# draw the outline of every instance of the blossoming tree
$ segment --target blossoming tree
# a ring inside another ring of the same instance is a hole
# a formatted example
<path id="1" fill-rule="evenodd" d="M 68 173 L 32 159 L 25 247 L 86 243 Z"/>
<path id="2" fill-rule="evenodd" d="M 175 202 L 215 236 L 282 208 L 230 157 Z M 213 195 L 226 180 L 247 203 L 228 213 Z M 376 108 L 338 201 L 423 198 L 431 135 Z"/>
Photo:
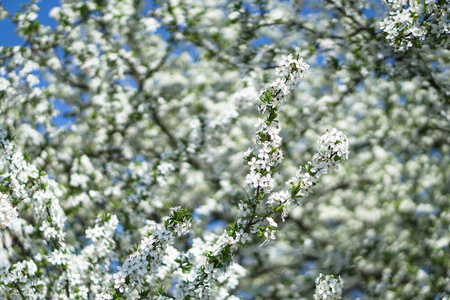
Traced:
<path id="1" fill-rule="evenodd" d="M 448 1 L 394 1 L 327 0 L 311 1 L 181 0 L 159 1 L 129 0 L 63 0 L 49 14 L 57 25 L 51 27 L 40 23 L 39 1 L 32 1 L 15 15 L 0 2 L 0 17 L 13 22 L 24 44 L 0 48 L 0 299 L 313 299 L 445 299 L 450 295 L 450 248 L 449 154 L 450 110 Z"/>

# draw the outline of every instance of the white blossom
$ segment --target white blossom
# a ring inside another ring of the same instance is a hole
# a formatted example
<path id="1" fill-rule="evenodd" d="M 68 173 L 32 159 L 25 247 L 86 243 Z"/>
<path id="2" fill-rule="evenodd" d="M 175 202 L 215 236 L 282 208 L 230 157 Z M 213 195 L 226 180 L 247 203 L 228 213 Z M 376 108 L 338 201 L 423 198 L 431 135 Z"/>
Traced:
<path id="1" fill-rule="evenodd" d="M 322 273 L 315 279 L 316 287 L 314 298 L 316 300 L 329 299 L 333 300 L 334 299 L 342 299 L 342 290 L 344 282 L 340 275 L 337 279 L 332 275 L 323 275 Z"/>

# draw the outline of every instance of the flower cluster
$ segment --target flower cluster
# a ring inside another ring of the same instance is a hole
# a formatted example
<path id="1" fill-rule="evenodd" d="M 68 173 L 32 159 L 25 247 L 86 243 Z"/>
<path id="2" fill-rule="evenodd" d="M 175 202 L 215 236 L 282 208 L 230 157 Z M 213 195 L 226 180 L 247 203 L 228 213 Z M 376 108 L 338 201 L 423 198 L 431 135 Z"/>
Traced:
<path id="1" fill-rule="evenodd" d="M 396 0 L 392 1 L 384 1 L 390 12 L 388 16 L 380 23 L 382 30 L 386 33 L 386 37 L 390 42 L 394 46 L 401 50 L 413 47 L 421 48 L 423 41 L 427 39 L 433 39 L 433 44 L 445 47 L 449 44 L 448 36 L 450 33 L 450 26 L 448 22 L 448 16 L 450 12 L 450 5 L 448 1 L 410 1 L 406 2 L 401 0 Z"/>
<path id="2" fill-rule="evenodd" d="M 64 213 L 52 189 L 56 189 L 54 182 L 38 170 L 34 165 L 30 164 L 22 153 L 16 150 L 11 136 L 4 132 L 0 132 L 0 149 L 2 156 L 2 160 L 8 165 L 8 171 L 0 175 L 0 186 L 2 190 L 2 195 L 0 205 L 0 209 L 5 212 L 5 216 L 1 218 L 0 227 L 7 227 L 11 226 L 11 222 L 18 217 L 15 206 L 22 202 L 32 205 L 35 219 L 43 222 L 39 229 L 44 233 L 44 237 L 48 239 L 57 238 L 61 241 L 64 239 L 63 227 L 65 219 Z"/>
<path id="3" fill-rule="evenodd" d="M 154 229 L 143 239 L 135 251 L 129 256 L 121 267 L 118 267 L 118 272 L 113 276 L 114 280 L 114 287 L 119 294 L 128 293 L 144 283 L 147 276 L 155 273 L 157 269 L 163 261 L 163 257 L 169 245 L 173 244 L 175 238 L 180 236 L 188 232 L 191 225 L 191 216 L 186 210 L 180 207 L 171 208 L 170 218 L 166 220 L 163 226 L 155 225 Z"/>
<path id="4" fill-rule="evenodd" d="M 342 291 L 344 280 L 340 276 L 336 278 L 332 275 L 325 275 L 321 273 L 315 280 L 316 288 L 314 296 L 314 300 L 333 300 L 342 299 Z"/>
<path id="5" fill-rule="evenodd" d="M 287 191 L 282 191 L 271 194 L 266 202 L 266 204 L 272 207 L 281 207 L 281 217 L 283 222 L 284 222 L 287 216 L 287 208 L 291 203 L 292 197 L 291 199 L 291 195 L 292 194 Z"/>
<path id="6" fill-rule="evenodd" d="M 305 191 L 307 182 L 302 180 L 303 184 L 296 182 L 293 186 L 291 192 L 283 191 L 271 194 L 274 187 L 273 169 L 283 160 L 283 153 L 280 148 L 282 139 L 279 135 L 281 128 L 277 120 L 279 106 L 284 98 L 289 95 L 291 89 L 304 76 L 304 72 L 309 67 L 299 59 L 293 59 L 292 55 L 286 56 L 284 54 L 276 73 L 283 78 L 268 86 L 261 94 L 260 99 L 262 103 L 259 108 L 261 112 L 266 114 L 265 118 L 258 120 L 253 141 L 255 148 L 249 148 L 244 154 L 247 163 L 250 167 L 250 173 L 245 176 L 244 187 L 248 193 L 248 200 L 239 202 L 239 208 L 241 217 L 225 232 L 215 242 L 211 250 L 206 251 L 204 261 L 191 270 L 190 274 L 176 288 L 176 297 L 180 299 L 187 297 L 197 299 L 208 298 L 211 294 L 211 290 L 217 283 L 219 277 L 226 273 L 226 268 L 232 263 L 235 251 L 239 245 L 243 245 L 250 239 L 252 234 L 257 234 L 264 239 L 262 246 L 275 239 L 278 225 L 273 216 L 280 212 L 283 222 L 287 216 L 287 208 L 293 198 L 298 197 L 299 190 Z M 330 174 L 337 166 L 337 161 L 348 159 L 348 142 L 346 137 L 340 132 L 334 129 L 318 139 L 319 151 L 313 158 L 313 163 L 308 163 L 316 179 L 329 170 Z M 267 208 L 260 207 L 261 199 L 268 195 Z M 307 196 L 306 192 L 301 196 Z"/>
<path id="7" fill-rule="evenodd" d="M 0 176 L 0 182 L 3 186 L 4 190 L 10 192 L 15 199 L 26 200 L 30 198 L 25 187 L 29 180 L 35 180 L 39 175 L 36 167 L 28 163 L 25 159 L 24 155 L 18 151 L 15 151 L 14 143 L 10 140 L 13 138 L 3 131 L 0 134 L 0 147 L 2 156 L 1 161 L 9 164 L 9 172 L 5 173 Z"/>
<path id="8" fill-rule="evenodd" d="M 16 220 L 18 216 L 18 212 L 16 207 L 15 207 L 8 201 L 7 196 L 7 195 L 0 192 L 0 229 L 3 229 L 10 226 L 13 222 L 13 220 Z"/>
<path id="9" fill-rule="evenodd" d="M 274 188 L 274 184 L 275 180 L 272 176 L 274 169 L 283 159 L 283 153 L 281 149 L 282 138 L 279 134 L 281 130 L 281 126 L 278 122 L 277 118 L 279 107 L 283 100 L 289 96 L 290 92 L 303 77 L 309 65 L 303 62 L 303 59 L 298 57 L 294 59 L 293 54 L 282 55 L 275 73 L 280 77 L 276 81 L 270 84 L 261 92 L 259 109 L 261 113 L 265 113 L 265 117 L 257 120 L 253 143 L 256 144 L 255 148 L 250 148 L 244 153 L 244 157 L 250 167 L 250 173 L 246 175 L 244 187 L 249 194 L 250 200 L 241 202 L 239 206 L 241 210 L 241 214 L 250 218 L 246 221 L 239 219 L 237 224 L 245 227 L 253 233 L 257 232 L 260 236 L 266 238 L 262 245 L 275 238 L 275 230 L 272 229 L 278 225 L 270 215 L 260 216 L 260 220 L 264 220 L 268 221 L 268 226 L 260 226 L 258 229 L 254 228 L 253 220 L 256 216 L 256 210 L 263 195 L 270 195 Z M 287 216 L 287 207 L 283 206 L 282 211 L 283 221 L 286 214 Z M 288 205 L 289 199 L 286 199 L 281 205 Z"/>
<path id="10" fill-rule="evenodd" d="M 302 198 L 308 196 L 312 190 L 313 186 L 317 183 L 321 176 L 328 173 L 332 174 L 334 170 L 338 168 L 338 162 L 342 160 L 347 160 L 349 152 L 348 148 L 349 146 L 347 137 L 340 131 L 339 131 L 334 128 L 319 138 L 317 142 L 319 150 L 312 158 L 312 161 L 307 164 L 304 168 L 300 167 L 295 177 L 290 180 L 288 184 L 292 186 L 291 193 L 292 198 Z"/>
<path id="11" fill-rule="evenodd" d="M 13 265 L 8 268 L 0 269 L 0 277 L 2 284 L 14 286 L 18 288 L 20 286 L 20 298 L 18 293 L 16 299 L 39 299 L 37 291 L 41 288 L 45 289 L 45 285 L 44 281 L 35 277 L 38 270 L 37 266 L 33 260 L 24 260 Z M 30 280 L 31 277 L 35 280 Z"/>
<path id="12" fill-rule="evenodd" d="M 108 273 L 111 266 L 112 260 L 114 257 L 115 242 L 113 237 L 119 223 L 116 215 L 102 214 L 95 220 L 95 226 L 86 230 L 86 237 L 91 239 L 92 243 L 84 248 L 81 254 L 84 260 L 88 261 L 90 265 L 89 264 L 88 272 L 85 271 L 91 280 L 98 283 L 90 288 L 99 296 L 101 291 L 105 291 L 105 298 L 107 294 L 106 288 L 111 281 L 111 275 Z"/>
<path id="13" fill-rule="evenodd" d="M 294 59 L 292 54 L 287 55 L 282 55 L 280 60 L 276 69 L 276 75 L 283 77 L 287 79 L 284 83 L 289 86 L 289 89 L 293 89 L 298 82 L 303 79 L 305 71 L 309 68 L 309 65 L 304 62 L 302 58 L 297 57 L 297 59 Z M 287 94 L 289 93 L 284 93 Z"/>
<path id="14" fill-rule="evenodd" d="M 224 277 L 228 277 L 229 276 L 227 268 L 228 268 L 234 256 L 234 251 L 238 248 L 240 239 L 239 237 L 233 237 L 225 232 L 215 242 L 204 254 L 203 262 L 194 267 L 187 276 L 184 276 L 184 279 L 181 284 L 177 285 L 175 291 L 175 297 L 178 299 L 184 299 L 188 298 L 193 299 L 206 299 L 211 296 L 212 291 Z"/>
<path id="15" fill-rule="evenodd" d="M 41 231 L 43 239 L 48 243 L 43 251 L 37 255 L 37 261 L 41 260 L 44 253 L 49 264 L 59 267 L 66 268 L 70 255 L 64 240 L 65 234 L 63 230 L 65 215 L 54 192 L 59 190 L 55 183 L 28 161 L 28 157 L 17 149 L 10 134 L 0 131 L 0 150 L 3 174 L 0 175 L 0 229 L 6 229 L 18 237 L 24 251 L 32 254 L 35 250 L 26 235 L 36 232 L 35 226 Z M 0 253 L 0 282 L 15 288 L 9 292 L 13 295 L 21 295 L 22 298 L 37 299 L 37 287 L 42 286 L 46 288 L 45 281 L 36 278 L 38 267 L 34 260 L 25 260 L 14 262 L 9 261 L 8 251 L 1 246 L 0 251 L 6 253 Z M 28 211 L 33 215 L 27 216 Z"/>
<path id="16" fill-rule="evenodd" d="M 280 77 L 261 92 L 260 98 L 261 102 L 259 108 L 262 113 L 267 112 L 265 118 L 259 119 L 255 125 L 256 128 L 253 142 L 257 147 L 253 149 L 251 147 L 243 154 L 250 167 L 250 173 L 246 175 L 244 186 L 248 192 L 264 192 L 269 193 L 273 190 L 274 184 L 274 179 L 272 178 L 273 168 L 283 160 L 283 153 L 280 148 L 282 139 L 279 134 L 281 127 L 279 123 L 275 121 L 278 113 L 278 106 L 290 93 L 290 92 L 303 77 L 305 72 L 310 67 L 300 58 L 294 59 L 292 54 L 287 55 L 283 55 L 276 70 L 276 74 Z"/>
<path id="17" fill-rule="evenodd" d="M 280 148 L 282 139 L 280 135 L 281 127 L 276 118 L 278 114 L 279 104 L 288 96 L 290 92 L 304 75 L 309 66 L 300 59 L 295 59 L 291 55 L 283 55 L 276 72 L 280 77 L 261 92 L 260 98 L 261 102 L 259 109 L 261 113 L 265 113 L 265 117 L 257 120 L 253 143 L 256 148 L 250 148 L 244 153 L 244 157 L 250 167 L 250 173 L 246 175 L 243 185 L 249 195 L 249 200 L 240 202 L 239 207 L 242 218 L 240 218 L 232 225 L 230 230 L 223 233 L 214 244 L 211 250 L 207 250 L 204 262 L 196 266 L 191 273 L 181 284 L 177 285 L 176 292 L 177 299 L 189 297 L 197 299 L 208 296 L 212 287 L 216 285 L 219 277 L 223 277 L 227 267 L 233 261 L 234 253 L 238 246 L 246 243 L 250 238 L 250 234 L 257 233 L 265 238 L 266 242 L 271 239 L 275 239 L 275 231 L 271 229 L 277 226 L 276 222 L 268 215 L 264 217 L 256 215 L 256 209 L 263 195 L 270 194 L 273 190 L 275 180 L 272 176 L 274 169 L 283 159 L 283 153 Z M 262 226 L 258 229 L 253 226 L 261 221 L 268 221 L 270 226 Z"/>
<path id="18" fill-rule="evenodd" d="M 259 106 L 259 110 L 263 112 L 269 107 L 273 109 L 277 107 L 277 105 L 289 96 L 291 90 L 295 88 L 296 84 L 303 78 L 306 71 L 310 66 L 304 62 L 302 58 L 298 57 L 295 59 L 292 54 L 282 56 L 276 69 L 276 73 L 279 77 L 272 83 L 261 93 L 260 98 L 262 101 Z"/>
<path id="19" fill-rule="evenodd" d="M 283 223 L 288 215 L 287 209 L 293 199 L 296 204 L 300 204 L 298 200 L 308 196 L 321 177 L 329 172 L 331 174 L 338 166 L 339 161 L 348 159 L 349 149 L 348 138 L 341 132 L 333 128 L 317 140 L 318 148 L 318 152 L 312 157 L 312 161 L 307 163 L 305 167 L 300 167 L 296 175 L 286 183 L 291 187 L 290 191 L 282 191 L 271 194 L 266 202 L 268 206 L 281 213 L 281 218 Z M 266 237 L 262 245 L 266 244 L 271 240 L 275 239 L 275 230 L 272 229 L 278 226 L 277 224 L 270 216 L 266 218 L 269 224 L 266 228 L 259 228 L 260 235 Z M 247 209 L 247 207 L 241 204 L 242 207 Z"/>

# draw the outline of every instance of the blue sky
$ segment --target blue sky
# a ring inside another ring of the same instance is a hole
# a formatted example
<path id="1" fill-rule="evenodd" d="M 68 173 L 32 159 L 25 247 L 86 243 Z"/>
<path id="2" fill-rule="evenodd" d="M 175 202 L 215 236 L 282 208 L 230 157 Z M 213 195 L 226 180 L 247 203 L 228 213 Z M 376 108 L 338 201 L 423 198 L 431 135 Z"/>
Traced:
<path id="1" fill-rule="evenodd" d="M 0 46 L 10 46 L 21 45 L 25 42 L 23 40 L 15 34 L 15 26 L 8 17 L 6 20 L 0 21 Z M 50 10 L 54 7 L 59 5 L 59 0 L 42 0 L 37 4 L 41 9 L 38 13 L 38 19 L 41 23 L 45 25 L 53 26 L 56 24 L 48 16 Z M 17 0 L 0 0 L 0 3 L 13 15 L 20 10 L 20 5 L 24 4 L 26 5 L 31 1 Z"/>
<path id="2" fill-rule="evenodd" d="M 13 46 L 20 45 L 20 46 L 24 44 L 24 40 L 15 34 L 15 26 L 8 17 L 7 19 L 0 21 L 0 46 Z M 42 24 L 55 27 L 56 23 L 48 17 L 49 13 L 52 8 L 59 5 L 59 0 L 41 0 L 38 4 L 40 10 L 38 13 L 38 19 Z M 0 0 L 0 2 L 6 9 L 9 13 L 13 15 L 17 12 L 21 10 L 21 5 L 28 5 L 30 1 L 18 0 Z M 67 119 L 63 116 L 57 116 L 54 120 L 57 125 L 62 126 L 75 121 Z M 55 106 L 63 113 L 72 110 L 67 106 L 62 104 L 60 101 L 56 100 Z"/>

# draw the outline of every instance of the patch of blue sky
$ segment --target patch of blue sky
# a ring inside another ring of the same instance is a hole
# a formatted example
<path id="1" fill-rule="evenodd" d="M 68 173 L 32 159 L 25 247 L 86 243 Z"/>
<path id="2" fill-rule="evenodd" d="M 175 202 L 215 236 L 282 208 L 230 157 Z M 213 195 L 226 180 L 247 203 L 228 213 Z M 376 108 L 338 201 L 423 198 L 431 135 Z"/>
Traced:
<path id="1" fill-rule="evenodd" d="M 441 67 L 439 63 L 436 61 L 432 62 L 431 63 L 431 67 L 433 72 L 435 72 Z"/>
<path id="2" fill-rule="evenodd" d="M 133 161 L 137 163 L 141 163 L 147 161 L 147 158 L 139 154 L 134 158 L 134 160 Z"/>
<path id="3" fill-rule="evenodd" d="M 25 40 L 15 33 L 16 27 L 10 17 L 0 21 L 0 46 L 6 47 L 17 46 L 25 46 Z M 59 0 L 44 0 L 37 3 L 40 9 L 38 13 L 38 21 L 45 26 L 55 27 L 57 23 L 49 17 L 49 12 L 55 7 L 59 5 Z M 58 127 L 75 123 L 75 118 L 66 117 L 66 114 L 71 112 L 72 110 L 70 106 L 65 104 L 59 100 L 55 100 L 55 107 L 62 113 L 53 120 Z M 30 1 L 4 0 L 0 2 L 10 15 L 14 15 L 25 9 L 29 5 Z M 40 78 L 40 82 L 39 86 L 46 86 L 47 84 L 42 76 L 37 71 L 32 73 Z M 62 53 L 62 49 L 55 49 L 61 55 Z M 43 126 L 37 130 L 41 132 L 43 131 Z"/>
<path id="4" fill-rule="evenodd" d="M 234 295 L 240 299 L 247 300 L 249 300 L 254 299 L 254 295 L 251 293 L 239 290 L 235 292 Z"/>
<path id="5" fill-rule="evenodd" d="M 59 100 L 55 100 L 54 104 L 56 109 L 59 110 L 59 114 L 60 113 L 57 117 L 53 118 L 53 122 L 54 122 L 56 126 L 61 127 L 63 126 L 70 127 L 70 125 L 75 124 L 77 118 L 73 117 L 69 117 L 68 114 L 72 113 L 72 108 L 71 106 L 66 104 Z"/>
<path id="6" fill-rule="evenodd" d="M 22 45 L 26 42 L 15 33 L 16 26 L 9 17 L 0 22 L 0 46 L 13 46 Z M 37 3 L 40 10 L 38 13 L 38 19 L 41 24 L 52 27 L 56 27 L 56 22 L 49 17 L 49 13 L 51 9 L 59 5 L 59 0 L 44 0 Z M 29 5 L 30 1 L 16 0 L 2 0 L 1 3 L 6 10 L 12 15 L 14 15 L 21 11 Z"/>
<path id="7" fill-rule="evenodd" d="M 263 37 L 261 38 L 255 39 L 251 42 L 251 46 L 253 47 L 260 48 L 261 46 L 268 45 L 272 45 L 273 43 L 273 41 L 268 37 Z"/>
<path id="8" fill-rule="evenodd" d="M 225 228 L 226 230 L 227 224 L 225 221 L 221 220 L 217 220 L 212 222 L 211 222 L 205 227 L 206 231 L 210 231 L 218 234 L 222 233 Z"/>
<path id="9" fill-rule="evenodd" d="M 111 263 L 110 267 L 109 265 L 109 270 L 114 274 L 118 272 L 119 261 L 117 260 L 112 260 Z"/>
<path id="10" fill-rule="evenodd" d="M 435 148 L 432 148 L 430 155 L 433 158 L 439 161 L 441 161 L 443 158 L 443 154 L 438 148 L 434 147 Z"/>
<path id="11" fill-rule="evenodd" d="M 192 215 L 193 221 L 200 221 L 201 219 L 201 214 L 195 212 L 194 211 Z"/>
<path id="12" fill-rule="evenodd" d="M 324 66 L 326 63 L 326 56 L 324 54 L 320 53 L 319 52 L 316 56 L 316 63 L 320 66 Z"/>
<path id="13" fill-rule="evenodd" d="M 317 264 L 316 262 L 311 260 L 304 263 L 302 268 L 299 273 L 300 273 L 301 276 L 308 276 L 313 277 L 315 274 L 317 270 Z"/>
<path id="14" fill-rule="evenodd" d="M 123 234 L 124 232 L 124 226 L 119 223 L 116 230 L 118 233 L 119 234 Z"/>
<path id="15" fill-rule="evenodd" d="M 407 100 L 403 97 L 400 96 L 397 101 L 398 105 L 401 106 L 406 106 L 407 104 Z"/>
<path id="16" fill-rule="evenodd" d="M 355 290 L 351 290 L 347 295 L 349 298 L 350 299 L 362 299 L 360 298 L 364 295 L 363 294 L 360 289 L 353 289 Z"/>
<path id="17" fill-rule="evenodd" d="M 371 8 L 367 9 L 365 9 L 363 10 L 363 14 L 369 19 L 374 18 L 377 14 L 375 10 Z"/>

